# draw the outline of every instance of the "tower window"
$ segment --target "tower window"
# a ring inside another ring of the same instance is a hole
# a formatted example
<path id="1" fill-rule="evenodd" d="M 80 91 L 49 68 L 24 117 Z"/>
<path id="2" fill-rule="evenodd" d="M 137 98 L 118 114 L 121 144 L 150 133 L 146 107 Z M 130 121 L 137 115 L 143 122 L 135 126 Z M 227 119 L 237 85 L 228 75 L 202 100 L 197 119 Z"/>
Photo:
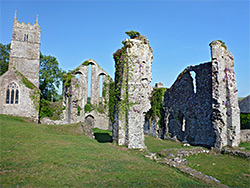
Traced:
<path id="1" fill-rule="evenodd" d="M 28 34 L 24 34 L 24 41 L 28 41 Z"/>

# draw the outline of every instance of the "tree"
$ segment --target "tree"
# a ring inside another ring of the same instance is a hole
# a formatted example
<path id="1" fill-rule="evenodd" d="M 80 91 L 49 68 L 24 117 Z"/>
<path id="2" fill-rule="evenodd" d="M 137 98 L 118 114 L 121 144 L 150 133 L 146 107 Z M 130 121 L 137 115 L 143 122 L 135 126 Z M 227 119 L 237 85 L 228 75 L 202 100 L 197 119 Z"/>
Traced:
<path id="1" fill-rule="evenodd" d="M 132 39 L 138 36 L 140 36 L 140 33 L 136 31 L 130 30 L 132 31 L 126 31 L 125 33 Z"/>
<path id="2" fill-rule="evenodd" d="M 4 74 L 4 73 L 8 71 L 9 60 L 10 48 L 10 44 L 4 45 L 1 43 L 0 44 L 0 76 Z"/>
<path id="3" fill-rule="evenodd" d="M 39 80 L 39 88 L 41 91 L 41 98 L 48 100 L 51 100 L 52 95 L 55 96 L 57 95 L 57 89 L 58 89 L 63 76 L 64 72 L 60 67 L 59 69 L 59 64 L 56 58 L 52 56 L 48 55 L 50 56 L 42 55 L 42 53 L 41 52 L 40 59 L 40 70 L 39 75 L 40 73 Z"/>

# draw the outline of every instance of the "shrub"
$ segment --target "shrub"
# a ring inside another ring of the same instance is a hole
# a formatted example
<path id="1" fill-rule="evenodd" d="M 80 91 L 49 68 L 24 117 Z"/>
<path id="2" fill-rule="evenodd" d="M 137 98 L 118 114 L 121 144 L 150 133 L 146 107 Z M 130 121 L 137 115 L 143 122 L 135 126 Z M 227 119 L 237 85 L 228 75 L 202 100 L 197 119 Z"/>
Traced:
<path id="1" fill-rule="evenodd" d="M 126 31 L 125 33 L 132 39 L 138 36 L 140 36 L 140 33 L 136 31 L 130 30 L 132 31 Z"/>
<path id="2" fill-rule="evenodd" d="M 240 116 L 241 129 L 250 129 L 250 114 L 247 114 L 241 113 Z"/>

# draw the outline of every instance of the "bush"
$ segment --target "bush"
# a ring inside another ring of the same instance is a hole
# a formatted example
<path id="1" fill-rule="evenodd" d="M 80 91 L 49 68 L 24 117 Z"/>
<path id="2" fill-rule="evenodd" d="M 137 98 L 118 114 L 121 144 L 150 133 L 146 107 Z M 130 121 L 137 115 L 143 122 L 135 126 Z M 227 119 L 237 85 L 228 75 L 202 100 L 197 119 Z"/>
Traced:
<path id="1" fill-rule="evenodd" d="M 136 31 L 130 30 L 132 31 L 126 31 L 125 33 L 132 39 L 138 36 L 140 36 L 140 33 Z"/>
<path id="2" fill-rule="evenodd" d="M 250 114 L 247 114 L 241 113 L 240 116 L 241 129 L 250 129 Z"/>

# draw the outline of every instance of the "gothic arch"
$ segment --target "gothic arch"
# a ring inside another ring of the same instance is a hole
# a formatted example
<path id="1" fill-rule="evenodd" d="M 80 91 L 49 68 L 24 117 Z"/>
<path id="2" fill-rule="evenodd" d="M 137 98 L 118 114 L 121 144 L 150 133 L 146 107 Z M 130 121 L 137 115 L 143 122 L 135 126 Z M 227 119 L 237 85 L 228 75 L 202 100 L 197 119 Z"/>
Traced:
<path id="1" fill-rule="evenodd" d="M 19 100 L 20 96 L 19 87 L 17 83 L 13 81 L 9 83 L 6 89 L 5 94 L 5 104 L 19 104 Z"/>

